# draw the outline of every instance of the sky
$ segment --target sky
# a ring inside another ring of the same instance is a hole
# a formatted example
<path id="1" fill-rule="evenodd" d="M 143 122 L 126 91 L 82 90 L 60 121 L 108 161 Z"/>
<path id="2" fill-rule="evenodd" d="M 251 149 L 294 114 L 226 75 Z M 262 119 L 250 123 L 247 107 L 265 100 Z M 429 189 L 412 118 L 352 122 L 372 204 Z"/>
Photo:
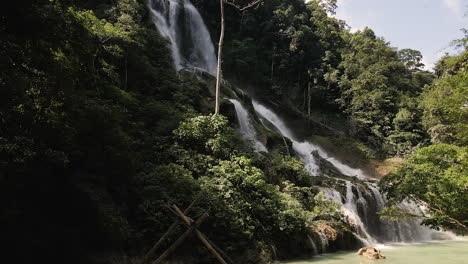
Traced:
<path id="1" fill-rule="evenodd" d="M 450 42 L 455 39 L 459 39 L 463 37 L 462 28 L 468 28 L 468 0 L 338 0 L 338 8 L 336 13 L 336 17 L 346 21 L 352 31 L 361 30 L 367 26 L 373 29 L 377 35 L 383 37 L 392 46 L 400 49 L 409 48 L 421 51 L 424 57 L 422 62 L 426 64 L 426 69 L 431 69 L 436 61 L 447 52 L 452 54 L 457 51 L 450 47 Z"/>

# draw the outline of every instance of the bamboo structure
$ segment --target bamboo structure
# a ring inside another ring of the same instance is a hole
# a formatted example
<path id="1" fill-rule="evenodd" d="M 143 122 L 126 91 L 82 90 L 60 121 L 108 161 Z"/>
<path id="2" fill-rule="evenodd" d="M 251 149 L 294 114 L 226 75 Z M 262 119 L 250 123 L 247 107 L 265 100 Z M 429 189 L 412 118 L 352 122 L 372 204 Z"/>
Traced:
<path id="1" fill-rule="evenodd" d="M 203 234 L 198 228 L 209 215 L 205 213 L 195 221 L 186 215 L 191 211 L 191 210 L 200 197 L 199 195 L 183 212 L 175 204 L 169 208 L 178 218 L 168 229 L 148 252 L 143 259 L 143 264 L 159 264 L 177 249 L 190 235 L 194 234 L 207 248 L 219 262 L 219 263 L 224 264 L 234 263 L 226 254 Z M 187 228 L 187 230 L 165 251 L 157 259 L 150 263 L 150 259 L 162 244 L 174 230 L 181 221 Z"/>

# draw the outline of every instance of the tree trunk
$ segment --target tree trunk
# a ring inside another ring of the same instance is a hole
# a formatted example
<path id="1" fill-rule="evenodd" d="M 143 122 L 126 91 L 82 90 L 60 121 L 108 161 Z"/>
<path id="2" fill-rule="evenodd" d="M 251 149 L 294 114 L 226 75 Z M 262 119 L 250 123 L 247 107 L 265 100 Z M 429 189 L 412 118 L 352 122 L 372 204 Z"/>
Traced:
<path id="1" fill-rule="evenodd" d="M 221 81 L 222 75 L 222 71 L 221 67 L 222 61 L 222 52 L 224 37 L 225 26 L 224 13 L 224 0 L 220 0 L 221 18 L 221 30 L 220 37 L 218 45 L 218 57 L 217 66 L 216 87 L 216 95 L 215 110 L 215 114 L 219 114 L 220 92 Z"/>
<path id="2" fill-rule="evenodd" d="M 127 54 L 125 57 L 125 75 L 124 86 L 124 90 L 126 90 L 127 92 L 128 88 L 127 90 L 128 86 L 127 88 L 128 80 L 128 65 Z"/>
<path id="3" fill-rule="evenodd" d="M 274 58 L 275 54 L 272 55 L 271 70 L 271 80 L 273 84 L 274 72 Z"/>
<path id="4" fill-rule="evenodd" d="M 208 241 L 201 232 L 195 229 L 195 233 L 197 236 L 209 250 L 216 258 L 219 262 L 223 264 L 227 264 L 227 263 L 222 257 L 216 250 Z"/>
<path id="5" fill-rule="evenodd" d="M 311 113 L 311 84 L 309 81 L 308 86 L 308 116 L 310 119 Z"/>

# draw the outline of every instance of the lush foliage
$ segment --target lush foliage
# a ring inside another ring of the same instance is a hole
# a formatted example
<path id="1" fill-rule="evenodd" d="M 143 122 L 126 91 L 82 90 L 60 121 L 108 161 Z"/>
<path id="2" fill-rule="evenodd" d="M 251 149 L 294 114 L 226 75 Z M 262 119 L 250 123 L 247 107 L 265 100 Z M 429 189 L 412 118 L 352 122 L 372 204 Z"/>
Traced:
<path id="1" fill-rule="evenodd" d="M 424 125 L 429 132 L 433 143 L 437 144 L 442 143 L 455 144 L 461 146 L 468 146 L 468 51 L 466 51 L 459 56 L 448 57 L 443 58 L 438 64 L 438 71 L 441 71 L 441 78 L 437 80 L 423 92 L 421 105 L 424 110 Z"/>
<path id="2" fill-rule="evenodd" d="M 177 130 L 174 131 L 177 142 L 183 147 L 197 150 L 198 152 L 211 154 L 222 157 L 228 157 L 231 152 L 234 148 L 233 144 L 233 132 L 228 123 L 228 120 L 224 117 L 220 115 L 215 115 L 211 116 L 200 116 L 193 118 L 186 122 L 182 122 Z"/>
<path id="3" fill-rule="evenodd" d="M 418 97 L 426 84 L 431 84 L 433 77 L 431 73 L 422 70 L 422 57 L 419 51 L 408 49 L 399 51 L 368 28 L 351 34 L 344 22 L 330 16 L 336 8 L 336 1 L 307 1 L 299 0 L 287 1 L 275 0 L 265 2 L 257 8 L 241 13 L 227 8 L 227 21 L 224 70 L 229 77 L 255 86 L 255 93 L 269 100 L 300 112 L 304 115 L 309 115 L 309 100 L 312 110 L 319 113 L 310 118 L 329 124 L 341 123 L 335 127 L 362 141 L 380 154 L 405 156 L 423 145 L 427 144 L 427 136 L 421 124 L 422 112 L 418 106 Z M 217 6 L 203 2 L 201 8 L 209 19 L 213 13 L 218 13 Z M 218 29 L 218 21 L 214 18 L 207 21 L 215 33 Z M 338 115 L 337 122 L 316 117 Z"/>
<path id="4" fill-rule="evenodd" d="M 441 227 L 466 232 L 468 229 L 468 199 L 468 162 L 467 152 L 468 140 L 468 110 L 466 98 L 468 98 L 467 53 L 466 48 L 459 56 L 446 56 L 437 63 L 436 72 L 439 77 L 430 86 L 426 86 L 421 97 L 421 106 L 423 110 L 423 123 L 431 137 L 431 141 L 436 145 L 421 149 L 409 157 L 404 166 L 395 173 L 385 178 L 382 182 L 382 186 L 394 203 L 409 200 L 426 206 L 428 211 L 422 223 L 437 228 Z M 395 219 L 407 214 L 393 207 L 388 207 L 383 214 Z M 459 43 L 466 43 L 460 39 Z"/>
<path id="5" fill-rule="evenodd" d="M 421 205 L 427 208 L 426 214 L 422 216 L 424 224 L 429 225 L 436 228 L 440 227 L 464 231 L 468 230 L 468 147 L 459 147 L 451 145 L 442 144 L 440 145 L 435 145 L 421 149 L 411 156 L 406 162 L 403 167 L 393 174 L 384 178 L 381 184 L 391 199 L 391 203 L 395 204 L 404 201 L 410 201 Z M 396 211 L 390 210 L 386 212 L 392 215 Z"/>
<path id="6" fill-rule="evenodd" d="M 145 0 L 28 0 L 9 2 L 0 12 L 0 182 L 2 240 L 6 241 L 4 249 L 19 263 L 36 261 L 79 263 L 103 263 L 101 256 L 110 254 L 141 256 L 174 220 L 166 205 L 188 206 L 195 197 L 202 197 L 190 215 L 195 217 L 207 211 L 211 216 L 202 227 L 215 242 L 242 263 L 258 263 L 264 260 L 248 257 L 249 252 L 258 257 L 271 243 L 295 253 L 306 237 L 324 226 L 340 226 L 343 222 L 336 203 L 329 200 L 317 189 L 299 159 L 288 153 L 287 142 L 273 131 L 269 131 L 269 153 L 258 154 L 235 133 L 228 119 L 220 115 L 207 115 L 212 112 L 211 80 L 197 74 L 174 71 L 167 41 L 158 34 L 150 20 Z M 346 121 L 338 128 L 384 154 L 406 155 L 427 142 L 423 124 L 428 130 L 433 142 L 455 144 L 459 146 L 442 145 L 420 150 L 397 174 L 386 180 L 388 190 L 395 202 L 414 197 L 438 208 L 425 223 L 436 226 L 460 227 L 453 220 L 466 224 L 462 206 L 466 201 L 466 178 L 466 101 L 466 55 L 445 58 L 437 65 L 436 74 L 440 79 L 423 91 L 422 110 L 417 102 L 424 85 L 432 83 L 432 74 L 422 71 L 420 53 L 409 49 L 398 51 L 368 29 L 351 34 L 343 22 L 331 17 L 337 1 L 270 0 L 244 14 L 227 6 L 226 51 L 224 57 L 225 78 L 254 86 L 256 94 L 285 108 L 305 114 L 310 100 L 313 110 Z M 200 7 L 213 35 L 218 31 L 218 1 L 192 0 Z M 201 245 L 190 245 L 186 251 L 190 258 L 206 256 Z M 460 207 L 448 207 L 449 199 L 458 199 Z M 416 184 L 424 180 L 428 183 L 426 192 Z M 180 229 L 167 241 L 174 241 Z"/>
<path id="7" fill-rule="evenodd" d="M 424 132 L 421 125 L 421 114 L 415 101 L 425 83 L 418 82 L 416 76 L 422 74 L 410 63 L 407 55 L 401 56 L 408 51 L 402 50 L 399 55 L 395 49 L 390 47 L 383 39 L 376 37 L 372 30 L 367 28 L 352 34 L 345 34 L 348 45 L 345 49 L 340 67 L 344 71 L 339 83 L 342 93 L 338 101 L 351 117 L 351 123 L 352 135 L 359 137 L 376 149 L 381 149 L 390 154 L 407 154 L 424 139 Z M 417 64 L 417 59 L 412 63 Z"/>
<path id="8" fill-rule="evenodd" d="M 177 76 L 172 67 L 172 59 L 166 47 L 167 42 L 146 24 L 148 17 L 144 1 L 124 0 L 115 3 L 110 1 L 41 1 L 12 1 L 1 10 L 0 87 L 0 193 L 3 203 L 0 219 L 3 228 L 2 241 L 9 241 L 5 249 L 19 263 L 41 260 L 52 262 L 89 262 L 93 252 L 108 250 L 124 250 L 132 239 L 140 237 L 142 223 L 150 219 L 137 217 L 139 208 L 147 208 L 139 202 L 150 197 L 150 190 L 138 188 L 140 183 L 148 188 L 166 181 L 169 174 L 180 173 L 180 179 L 172 178 L 174 182 L 188 182 L 185 186 L 190 187 L 190 172 L 173 165 L 163 163 L 165 157 L 158 154 L 166 139 L 185 117 L 196 113 L 195 108 L 201 109 L 200 99 L 208 93 L 205 85 L 190 76 Z M 169 185 L 153 203 L 166 199 L 177 184 Z"/>
<path id="9" fill-rule="evenodd" d="M 187 204 L 195 197 L 202 196 L 197 206 L 196 212 L 208 212 L 211 217 L 207 230 L 216 236 L 216 242 L 233 255 L 243 256 L 246 248 L 256 248 L 260 245 L 272 243 L 282 245 L 283 241 L 296 235 L 303 235 L 316 228 L 319 221 L 326 221 L 330 223 L 339 223 L 342 219 L 336 203 L 327 199 L 309 182 L 304 180 L 307 174 L 302 163 L 296 158 L 286 156 L 278 149 L 260 160 L 256 153 L 251 159 L 252 152 L 246 152 L 238 145 L 245 144 L 233 132 L 226 118 L 220 115 L 210 115 L 190 118 L 182 122 L 174 132 L 175 140 L 174 144 L 168 148 L 167 153 L 173 156 L 171 165 L 165 166 L 163 172 L 151 172 L 143 175 L 141 179 L 147 179 L 152 181 L 140 183 L 144 194 L 140 213 L 147 220 L 140 229 L 145 231 L 144 236 L 148 236 L 161 230 L 155 222 L 170 223 L 160 211 L 165 202 Z M 163 177 L 168 177 L 164 188 L 158 187 Z M 169 169 L 179 176 L 171 177 L 165 173 Z M 258 163 L 260 167 L 253 165 Z"/>

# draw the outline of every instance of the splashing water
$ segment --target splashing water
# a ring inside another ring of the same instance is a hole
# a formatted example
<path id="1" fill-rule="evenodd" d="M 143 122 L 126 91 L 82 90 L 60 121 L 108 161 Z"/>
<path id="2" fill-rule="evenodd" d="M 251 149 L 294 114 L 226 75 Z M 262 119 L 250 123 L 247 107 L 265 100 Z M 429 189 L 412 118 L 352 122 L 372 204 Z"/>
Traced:
<path id="1" fill-rule="evenodd" d="M 355 182 L 341 178 L 334 178 L 344 185 L 346 191 L 343 195 L 337 190 L 330 188 L 321 187 L 321 191 L 330 199 L 337 201 L 341 206 L 341 211 L 349 223 L 353 228 L 355 237 L 367 246 L 378 245 L 382 242 L 405 242 L 428 241 L 432 240 L 434 235 L 441 236 L 445 236 L 445 239 L 452 239 L 456 236 L 448 232 L 443 232 L 435 231 L 420 225 L 418 221 L 414 220 L 409 220 L 394 222 L 388 222 L 379 219 L 377 212 L 381 210 L 385 207 L 385 198 L 374 183 L 364 174 L 362 170 L 352 168 L 333 157 L 317 145 L 307 141 L 299 141 L 278 115 L 260 103 L 253 101 L 253 105 L 256 112 L 275 127 L 283 136 L 288 138 L 292 141 L 294 150 L 303 159 L 305 168 L 309 171 L 311 175 L 318 175 L 320 171 L 320 165 L 312 153 L 316 152 L 322 159 L 328 160 L 339 172 L 346 176 L 356 177 L 359 180 Z M 414 204 L 402 203 L 401 207 L 414 212 L 421 212 L 420 208 Z M 327 238 L 320 233 L 322 252 L 325 252 L 328 244 Z"/>
<path id="2" fill-rule="evenodd" d="M 364 240 L 367 246 L 377 244 L 377 240 L 372 237 L 369 233 L 360 216 L 357 209 L 357 205 L 360 201 L 362 203 L 363 199 L 360 192 L 358 190 L 358 198 L 356 201 L 356 197 L 352 190 L 353 185 L 350 181 L 346 181 L 346 201 L 343 206 L 342 210 L 350 223 L 354 226 L 357 231 L 357 236 L 360 240 Z"/>
<path id="3" fill-rule="evenodd" d="M 294 151 L 301 157 L 304 162 L 305 167 L 311 175 L 320 175 L 320 165 L 313 153 L 332 164 L 338 171 L 345 175 L 359 178 L 363 183 L 359 184 L 340 179 L 346 186 L 346 196 L 336 190 L 329 188 L 321 188 L 324 193 L 331 199 L 338 201 L 341 205 L 341 210 L 349 222 L 355 229 L 354 235 L 366 245 L 376 245 L 379 241 L 404 242 L 426 241 L 431 239 L 431 235 L 435 232 L 421 226 L 415 221 L 404 221 L 388 223 L 384 221 L 377 222 L 381 228 L 379 232 L 368 230 L 369 215 L 373 214 L 385 207 L 385 199 L 376 186 L 367 181 L 365 174 L 359 169 L 352 168 L 331 156 L 319 146 L 307 141 L 299 141 L 282 120 L 273 111 L 253 100 L 254 109 L 257 113 L 279 130 L 282 135 L 292 141 Z M 152 15 L 154 23 L 161 35 L 169 40 L 174 64 L 177 70 L 184 68 L 195 70 L 202 70 L 214 75 L 216 71 L 216 61 L 215 50 L 208 30 L 199 12 L 189 0 L 148 0 L 148 7 Z M 232 99 L 231 101 L 235 106 L 241 134 L 247 139 L 253 141 L 256 151 L 267 151 L 266 147 L 258 140 L 255 130 L 251 122 L 248 112 L 239 101 Z M 318 233 L 321 240 L 321 252 L 326 252 L 328 241 L 325 235 Z M 402 204 L 401 207 L 410 210 L 422 210 L 413 204 Z M 369 211 L 370 203 L 376 204 L 374 211 Z M 312 239 L 311 246 L 317 251 Z"/>
<path id="4" fill-rule="evenodd" d="M 319 253 L 317 249 L 317 247 L 311 236 L 308 233 L 307 237 L 311 247 L 312 247 L 313 253 L 314 255 L 318 255 Z"/>
<path id="5" fill-rule="evenodd" d="M 230 99 L 229 101 L 235 106 L 236 113 L 240 128 L 240 132 L 244 138 L 252 142 L 256 151 L 261 152 L 259 151 L 267 152 L 269 152 L 268 151 L 264 144 L 260 142 L 257 138 L 256 132 L 254 127 L 249 116 L 249 113 L 239 101 L 234 99 Z"/>
<path id="6" fill-rule="evenodd" d="M 217 65 L 215 51 L 210 34 L 200 14 L 193 4 L 188 0 L 162 0 L 158 1 L 152 0 L 148 0 L 148 6 L 153 18 L 153 22 L 162 36 L 170 41 L 172 55 L 175 67 L 178 70 L 185 68 L 203 70 L 215 76 Z"/>
<path id="7" fill-rule="evenodd" d="M 287 127 L 285 123 L 272 111 L 256 101 L 252 101 L 255 111 L 278 129 L 282 135 L 290 139 L 293 144 L 293 148 L 299 156 L 303 159 L 306 169 L 313 175 L 318 175 L 320 171 L 320 167 L 316 159 L 313 155 L 314 152 L 331 163 L 336 168 L 345 175 L 363 178 L 364 175 L 361 169 L 354 169 L 342 163 L 330 155 L 320 147 L 307 141 L 299 141 Z"/>

